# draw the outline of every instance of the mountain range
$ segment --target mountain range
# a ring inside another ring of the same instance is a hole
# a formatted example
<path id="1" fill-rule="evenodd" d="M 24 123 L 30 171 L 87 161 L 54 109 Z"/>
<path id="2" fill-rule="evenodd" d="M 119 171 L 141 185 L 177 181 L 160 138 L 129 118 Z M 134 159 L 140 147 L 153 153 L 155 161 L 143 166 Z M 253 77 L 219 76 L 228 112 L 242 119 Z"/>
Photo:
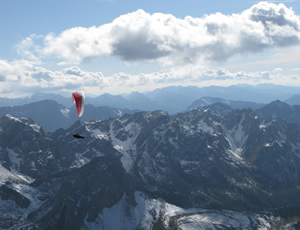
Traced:
<path id="1" fill-rule="evenodd" d="M 77 117 L 77 113 L 75 107 L 68 108 L 64 106 L 59 104 L 55 101 L 51 100 L 44 100 L 36 102 L 27 104 L 20 106 L 0 107 L 0 117 L 8 114 L 12 114 L 18 118 L 25 117 L 33 119 L 37 123 L 41 125 L 48 131 L 52 132 L 60 128 L 68 128 L 75 122 L 80 120 L 81 121 L 99 120 L 107 118 L 116 118 L 121 116 L 124 114 L 131 114 L 138 111 L 126 109 L 119 109 L 103 106 L 96 107 L 90 104 L 85 105 L 85 114 L 81 117 Z"/>
<path id="2" fill-rule="evenodd" d="M 40 125 L 42 125 L 45 130 L 49 132 L 53 132 L 60 128 L 68 129 L 75 121 L 82 121 L 101 120 L 107 118 L 118 118 L 126 114 L 132 114 L 139 111 L 137 110 L 121 109 L 104 106 L 100 106 L 96 107 L 91 104 L 86 104 L 84 115 L 81 117 L 77 117 L 75 105 L 69 108 L 59 104 L 55 101 L 51 100 L 44 100 L 19 106 L 0 107 L 0 117 L 7 114 L 11 114 L 19 118 L 24 117 L 30 118 Z M 219 98 L 204 97 L 195 101 L 182 112 L 186 112 L 198 108 L 203 108 L 208 106 L 216 112 L 223 113 L 223 115 L 235 109 L 243 109 L 250 108 L 264 118 L 271 117 L 276 118 L 280 118 L 290 123 L 295 123 L 300 125 L 300 106 L 296 105 L 292 106 L 278 100 L 267 104 L 268 105 L 253 102 L 228 100 Z"/>
<path id="3" fill-rule="evenodd" d="M 244 101 L 228 100 L 221 98 L 207 97 L 203 97 L 199 99 L 194 101 L 191 105 L 187 107 L 187 110 L 190 110 L 195 109 L 201 107 L 203 107 L 218 103 L 224 104 L 229 106 L 234 109 L 239 109 L 250 108 L 254 110 L 260 108 L 264 106 L 266 104 Z"/>
<path id="4" fill-rule="evenodd" d="M 165 111 L 123 113 L 113 118 L 77 121 L 67 128 L 49 132 L 31 119 L 10 114 L 0 117 L 0 221 L 2 229 L 188 229 L 264 229 L 296 228 L 300 222 L 300 198 L 299 194 L 300 172 L 300 128 L 297 118 L 299 114 L 299 106 L 292 106 L 277 100 L 254 110 L 249 108 L 235 109 L 224 103 L 210 104 L 177 114 L 170 115 Z M 66 108 L 52 101 L 45 101 L 55 106 L 55 114 L 49 116 L 53 119 Z M 83 135 L 85 139 L 73 139 L 74 132 Z"/>
<path id="5" fill-rule="evenodd" d="M 187 87 L 177 86 L 168 87 L 154 90 L 155 91 L 141 93 L 137 92 L 133 92 L 128 95 L 111 95 L 106 93 L 96 97 L 86 97 L 86 104 L 90 104 L 96 107 L 102 106 L 106 106 L 114 108 L 134 110 L 147 111 L 162 110 L 166 111 L 170 114 L 174 114 L 185 111 L 193 102 L 201 98 L 207 97 L 214 98 L 221 98 L 227 100 L 245 102 L 250 102 L 255 106 L 254 104 L 267 104 L 278 99 L 292 105 L 299 105 L 300 103 L 299 97 L 300 87 L 291 87 L 268 84 L 261 84 L 256 86 L 246 85 L 238 85 L 226 87 L 217 86 L 203 87 L 202 88 L 191 86 Z M 59 104 L 67 108 L 71 108 L 73 106 L 71 96 L 68 98 L 55 94 L 41 93 L 34 93 L 31 97 L 10 99 L 12 98 L 0 98 L 0 107 L 17 106 L 45 100 L 54 100 Z"/>

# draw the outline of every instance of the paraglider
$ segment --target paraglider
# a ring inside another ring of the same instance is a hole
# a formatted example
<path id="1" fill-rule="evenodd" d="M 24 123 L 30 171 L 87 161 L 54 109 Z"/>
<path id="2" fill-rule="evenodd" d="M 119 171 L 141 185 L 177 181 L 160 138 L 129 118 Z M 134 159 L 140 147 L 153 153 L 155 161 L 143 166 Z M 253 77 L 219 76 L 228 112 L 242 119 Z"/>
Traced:
<path id="1" fill-rule="evenodd" d="M 83 115 L 84 111 L 84 105 L 85 99 L 84 94 L 81 90 L 80 92 L 74 92 L 72 93 L 72 97 L 73 103 L 77 104 L 76 105 L 77 113 L 78 117 L 81 117 Z M 74 134 L 73 137 L 78 139 L 82 139 L 85 137 L 78 135 L 80 134 Z"/>
<path id="2" fill-rule="evenodd" d="M 84 103 L 85 99 L 84 94 L 81 90 L 80 92 L 73 92 L 72 95 L 73 103 L 76 103 L 77 113 L 78 117 L 81 117 L 83 115 L 84 111 Z"/>

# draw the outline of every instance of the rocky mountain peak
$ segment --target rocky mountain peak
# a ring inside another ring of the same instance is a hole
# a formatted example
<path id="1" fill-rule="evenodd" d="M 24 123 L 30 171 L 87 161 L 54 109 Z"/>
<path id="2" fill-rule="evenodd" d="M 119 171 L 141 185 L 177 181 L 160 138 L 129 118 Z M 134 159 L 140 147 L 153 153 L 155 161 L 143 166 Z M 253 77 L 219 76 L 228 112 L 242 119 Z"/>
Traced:
<path id="1" fill-rule="evenodd" d="M 194 208 L 243 211 L 258 211 L 286 206 L 293 206 L 299 203 L 298 188 L 300 177 L 300 128 L 283 120 L 274 118 L 264 118 L 251 109 L 233 110 L 224 113 L 218 109 L 229 109 L 225 106 L 214 106 L 196 109 L 183 113 L 171 115 L 163 111 L 130 113 L 120 117 L 83 122 L 79 120 L 67 129 L 60 129 L 52 133 L 35 132 L 35 124 L 32 120 L 8 115 L 0 119 L 1 166 L 6 168 L 2 172 L 11 171 L 1 182 L 5 185 L 1 202 L 7 207 L 9 202 L 14 200 L 17 206 L 22 206 L 24 210 L 19 212 L 20 217 L 19 225 L 40 228 L 76 229 L 109 226 L 113 225 L 108 219 L 115 215 L 123 217 L 117 219 L 124 222 L 124 226 L 146 229 L 143 224 L 147 222 L 149 227 L 159 223 L 161 227 L 181 218 L 188 218 L 187 213 L 181 210 Z M 171 220 L 167 218 L 169 203 L 180 215 Z M 5 181 L 18 175 L 29 183 L 15 179 L 7 186 Z M 74 132 L 83 135 L 85 139 L 73 139 Z M 13 190 L 14 196 L 7 198 L 7 188 Z M 138 216 L 137 212 L 149 217 L 148 221 Z M 10 138 L 13 134 L 21 137 L 12 141 Z M 135 217 L 138 223 L 132 223 Z"/>
<path id="2" fill-rule="evenodd" d="M 8 146 L 15 147 L 19 146 L 21 142 L 22 143 L 28 142 L 29 143 L 33 141 L 34 139 L 39 138 L 44 138 L 46 137 L 46 133 L 44 129 L 39 125 L 34 122 L 33 120 L 25 118 L 18 118 L 10 114 L 8 114 L 0 118 L 0 123 L 1 133 L 3 140 Z"/>

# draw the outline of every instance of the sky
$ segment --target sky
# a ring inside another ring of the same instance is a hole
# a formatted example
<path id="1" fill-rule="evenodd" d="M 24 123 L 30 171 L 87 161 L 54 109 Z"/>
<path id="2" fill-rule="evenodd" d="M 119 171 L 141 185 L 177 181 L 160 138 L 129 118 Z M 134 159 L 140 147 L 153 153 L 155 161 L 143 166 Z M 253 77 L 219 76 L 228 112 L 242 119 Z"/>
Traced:
<path id="1" fill-rule="evenodd" d="M 54 93 L 69 93 L 75 91 L 82 91 L 91 96 L 96 96 L 104 93 L 123 94 L 135 91 L 143 92 L 169 86 L 197 86 L 202 87 L 212 85 L 226 86 L 240 84 L 250 84 L 271 83 L 281 85 L 300 86 L 300 0 L 277 1 L 233 0 L 213 0 L 209 1 L 189 0 L 70 0 L 0 0 L 0 97 L 25 97 L 37 92 Z"/>

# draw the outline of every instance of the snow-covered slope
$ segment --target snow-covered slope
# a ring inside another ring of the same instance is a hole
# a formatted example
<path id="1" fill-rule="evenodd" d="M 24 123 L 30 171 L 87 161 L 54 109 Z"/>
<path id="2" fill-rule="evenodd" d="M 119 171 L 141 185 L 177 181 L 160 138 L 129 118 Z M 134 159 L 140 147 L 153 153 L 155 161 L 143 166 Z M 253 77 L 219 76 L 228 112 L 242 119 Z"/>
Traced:
<path id="1" fill-rule="evenodd" d="M 184 209 L 166 202 L 160 199 L 150 199 L 140 192 L 135 192 L 135 197 L 136 205 L 134 206 L 128 204 L 126 200 L 126 195 L 125 193 L 120 201 L 110 208 L 104 208 L 93 223 L 85 220 L 83 229 L 85 228 L 93 230 L 118 229 L 128 230 L 135 229 L 173 229 L 188 230 L 211 229 L 270 229 L 275 226 L 279 226 L 283 221 L 280 217 L 272 215 L 270 212 L 262 212 L 258 213 L 248 212 L 240 212 L 225 210 L 220 211 L 216 210 L 196 209 Z"/>
<path id="2" fill-rule="evenodd" d="M 279 214 L 260 212 L 286 206 L 290 211 L 300 204 L 299 190 L 300 176 L 300 128 L 281 120 L 260 117 L 251 109 L 228 111 L 224 113 L 218 109 L 207 107 L 172 116 L 163 111 L 142 112 L 117 118 L 75 123 L 68 129 L 60 129 L 52 133 L 46 133 L 41 126 L 37 125 L 31 120 L 10 115 L 0 118 L 0 180 L 1 212 L 7 214 L 1 216 L 1 228 L 8 228 L 13 226 L 43 229 L 113 229 L 121 226 L 125 229 L 157 229 L 238 228 L 269 228 L 281 225 L 285 222 L 290 223 L 286 217 Z M 73 139 L 75 132 L 83 135 L 85 139 Z M 292 217 L 297 222 L 299 215 L 295 210 Z"/>

